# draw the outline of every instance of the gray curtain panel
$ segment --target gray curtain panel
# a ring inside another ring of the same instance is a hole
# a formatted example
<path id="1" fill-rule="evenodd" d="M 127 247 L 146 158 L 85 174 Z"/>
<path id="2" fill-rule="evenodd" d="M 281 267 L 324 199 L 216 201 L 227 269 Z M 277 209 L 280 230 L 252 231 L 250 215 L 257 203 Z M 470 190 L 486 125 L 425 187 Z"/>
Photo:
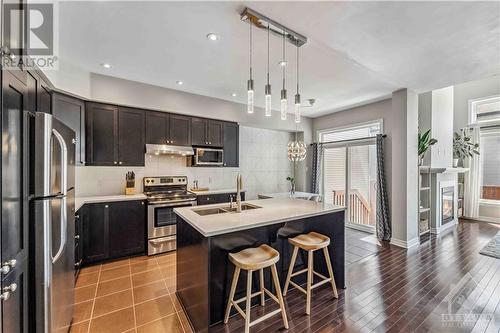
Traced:
<path id="1" fill-rule="evenodd" d="M 311 193 L 320 194 L 321 172 L 321 167 L 323 155 L 323 145 L 317 143 L 313 143 L 312 146 L 313 155 L 312 162 L 312 172 Z"/>
<path id="2" fill-rule="evenodd" d="M 382 134 L 378 134 L 376 137 L 377 161 L 377 177 L 376 214 L 376 226 L 377 238 L 381 241 L 388 241 L 391 239 L 392 231 L 390 216 L 390 210 L 387 191 L 385 172 L 384 151 L 384 138 Z"/>

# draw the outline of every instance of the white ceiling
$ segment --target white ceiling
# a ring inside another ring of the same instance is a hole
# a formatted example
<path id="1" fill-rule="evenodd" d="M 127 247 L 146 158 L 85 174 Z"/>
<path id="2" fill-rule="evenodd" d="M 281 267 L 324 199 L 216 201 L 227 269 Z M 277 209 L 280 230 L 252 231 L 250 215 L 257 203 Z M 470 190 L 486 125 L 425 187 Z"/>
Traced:
<path id="1" fill-rule="evenodd" d="M 500 74 L 500 2 L 492 2 L 228 2 L 139 2 L 64 2 L 60 4 L 60 58 L 85 70 L 233 101 L 246 103 L 246 81 L 248 77 L 248 25 L 240 22 L 239 13 L 248 6 L 308 37 L 310 41 L 301 48 L 301 99 L 317 98 L 315 108 L 304 109 L 304 116 L 314 117 L 353 105 L 388 97 L 394 90 L 405 87 L 421 92 L 454 84 Z M 266 33 L 254 30 L 254 72 L 257 105 L 263 106 L 266 63 Z M 281 40 L 272 36 L 271 45 L 271 79 L 275 108 L 279 109 L 278 100 L 281 83 L 280 70 L 277 64 L 281 56 Z M 288 44 L 289 69 L 288 82 L 290 106 L 295 92 L 295 48 Z M 205 37 L 211 31 L 222 36 L 218 42 L 209 42 Z M 112 70 L 106 70 L 99 65 L 106 62 L 113 64 Z M 181 86 L 176 84 L 177 79 L 186 82 Z M 234 91 L 238 97 L 230 96 Z"/>

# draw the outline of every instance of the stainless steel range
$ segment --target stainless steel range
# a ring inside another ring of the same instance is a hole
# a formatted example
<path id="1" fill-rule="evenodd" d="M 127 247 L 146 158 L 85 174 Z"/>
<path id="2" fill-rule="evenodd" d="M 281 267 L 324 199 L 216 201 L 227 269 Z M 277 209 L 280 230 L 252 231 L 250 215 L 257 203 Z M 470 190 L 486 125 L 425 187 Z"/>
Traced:
<path id="1" fill-rule="evenodd" d="M 184 176 L 167 176 L 163 177 L 147 177 L 143 178 L 143 183 L 144 193 L 147 197 L 148 241 L 148 255 L 151 255 L 174 250 L 176 249 L 176 216 L 173 210 L 178 207 L 192 206 L 196 205 L 196 195 L 187 190 L 188 179 Z"/>

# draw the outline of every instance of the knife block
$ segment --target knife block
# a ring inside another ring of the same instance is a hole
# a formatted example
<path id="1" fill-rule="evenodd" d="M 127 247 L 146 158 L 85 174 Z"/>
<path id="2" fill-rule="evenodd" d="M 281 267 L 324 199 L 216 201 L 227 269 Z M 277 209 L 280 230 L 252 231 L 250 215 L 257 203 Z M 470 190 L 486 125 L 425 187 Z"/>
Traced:
<path id="1" fill-rule="evenodd" d="M 125 194 L 127 195 L 131 195 L 136 194 L 135 185 L 135 180 L 127 180 L 126 183 Z"/>

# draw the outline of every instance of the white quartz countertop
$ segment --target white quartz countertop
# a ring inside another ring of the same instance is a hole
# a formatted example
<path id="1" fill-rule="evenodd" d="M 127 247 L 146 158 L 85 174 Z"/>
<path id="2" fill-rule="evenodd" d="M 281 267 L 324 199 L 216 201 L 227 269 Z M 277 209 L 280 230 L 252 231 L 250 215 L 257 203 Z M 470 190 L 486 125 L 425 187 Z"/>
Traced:
<path id="1" fill-rule="evenodd" d="M 145 194 L 140 193 L 141 194 L 125 195 L 112 195 L 98 196 L 76 197 L 75 200 L 75 211 L 82 207 L 84 204 L 93 203 L 107 202 L 120 201 L 145 200 L 146 198 Z"/>
<path id="2" fill-rule="evenodd" d="M 282 192 L 280 193 L 272 193 L 258 194 L 258 197 L 261 199 L 276 198 L 283 197 L 294 198 L 310 200 L 312 197 L 317 197 L 318 195 L 319 194 L 304 192 L 296 192 L 292 195 L 288 192 Z"/>
<path id="3" fill-rule="evenodd" d="M 190 192 L 195 194 L 198 195 L 209 195 L 218 194 L 231 193 L 235 193 L 238 191 L 234 188 L 232 189 L 211 189 L 204 191 L 194 191 L 190 190 Z M 246 190 L 244 189 L 240 191 L 242 192 L 246 192 Z"/>
<path id="4" fill-rule="evenodd" d="M 194 211 L 199 210 L 218 207 L 228 207 L 230 204 L 219 204 L 191 207 L 175 208 L 174 212 L 186 221 L 204 236 L 208 237 L 237 231 L 299 219 L 322 215 L 339 211 L 345 210 L 345 207 L 324 203 L 318 203 L 311 201 L 284 197 L 259 200 L 244 201 L 247 203 L 261 207 L 261 208 L 244 211 L 240 213 L 226 213 L 201 216 Z"/>

